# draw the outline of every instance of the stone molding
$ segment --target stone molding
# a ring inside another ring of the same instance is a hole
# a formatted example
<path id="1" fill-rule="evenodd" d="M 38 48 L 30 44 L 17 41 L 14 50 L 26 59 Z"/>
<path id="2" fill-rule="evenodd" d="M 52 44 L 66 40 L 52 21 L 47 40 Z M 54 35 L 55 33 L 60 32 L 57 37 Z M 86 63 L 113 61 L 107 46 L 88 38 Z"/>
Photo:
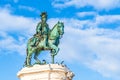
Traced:
<path id="1" fill-rule="evenodd" d="M 58 64 L 47 64 L 45 65 L 35 65 L 31 67 L 25 67 L 20 70 L 17 75 L 20 80 L 72 80 L 73 76 L 74 76 L 73 72 L 72 72 L 64 65 L 59 64 L 61 65 Z"/>

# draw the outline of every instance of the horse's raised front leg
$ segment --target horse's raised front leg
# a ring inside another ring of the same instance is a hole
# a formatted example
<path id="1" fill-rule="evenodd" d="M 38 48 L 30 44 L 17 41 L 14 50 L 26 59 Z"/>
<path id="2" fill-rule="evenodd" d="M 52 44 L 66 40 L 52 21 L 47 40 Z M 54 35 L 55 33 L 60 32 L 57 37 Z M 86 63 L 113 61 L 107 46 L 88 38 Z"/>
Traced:
<path id="1" fill-rule="evenodd" d="M 59 48 L 57 46 L 53 45 L 50 47 L 52 48 L 51 53 L 52 60 L 52 64 L 54 64 L 54 60 L 55 54 L 56 56 L 59 50 Z"/>

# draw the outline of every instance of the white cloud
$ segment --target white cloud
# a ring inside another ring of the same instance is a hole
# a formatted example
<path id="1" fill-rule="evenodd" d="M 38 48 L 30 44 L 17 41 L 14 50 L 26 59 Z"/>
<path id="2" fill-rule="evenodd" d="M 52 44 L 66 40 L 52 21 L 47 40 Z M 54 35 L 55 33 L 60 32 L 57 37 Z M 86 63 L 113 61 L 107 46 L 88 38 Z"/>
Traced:
<path id="1" fill-rule="evenodd" d="M 29 10 L 30 11 L 34 11 L 36 9 L 28 6 L 19 5 L 19 8 L 22 9 Z"/>
<path id="2" fill-rule="evenodd" d="M 20 0 L 13 0 L 14 2 L 15 3 L 16 3 Z"/>
<path id="3" fill-rule="evenodd" d="M 77 8 L 88 6 L 91 6 L 98 10 L 103 10 L 101 9 L 109 10 L 115 8 L 120 7 L 119 3 L 120 5 L 120 0 L 114 0 L 116 1 L 112 0 L 67 0 L 63 1 L 59 0 L 54 0 L 52 4 L 53 4 L 54 7 L 59 8 L 65 8 L 71 6 L 75 6 Z"/>
<path id="4" fill-rule="evenodd" d="M 37 13 L 38 15 L 40 12 L 40 11 L 33 7 L 21 5 L 19 5 L 19 9 L 27 10 L 33 12 Z"/>
<path id="5" fill-rule="evenodd" d="M 27 51 L 25 49 L 26 48 L 25 41 L 24 39 L 21 40 L 21 37 L 19 37 L 19 40 L 17 40 L 11 36 L 3 32 L 0 32 L 1 36 L 0 37 L 2 37 L 3 39 L 0 39 L 0 44 L 1 46 L 0 46 L 0 52 L 2 54 L 4 53 L 4 54 L 10 54 L 10 53 L 20 53 L 21 55 L 24 55 L 26 53 L 25 51 Z M 23 38 L 24 38 L 24 37 Z"/>
<path id="6" fill-rule="evenodd" d="M 104 16 L 97 15 L 96 20 L 98 24 L 99 22 L 102 23 L 107 23 L 105 22 L 109 23 L 112 23 L 118 21 L 120 21 L 120 15 L 102 15 Z"/>
<path id="7" fill-rule="evenodd" d="M 0 37 L 0 51 L 1 53 L 5 51 L 5 53 L 16 53 L 16 52 L 21 54 L 25 54 L 26 42 L 30 36 L 34 34 L 35 30 L 36 26 L 35 28 L 37 20 L 35 20 L 31 18 L 26 18 L 22 16 L 17 16 L 13 15 L 9 12 L 12 12 L 10 11 L 6 8 L 0 8 L 0 25 L 1 23 L 0 28 L 1 32 L 0 33 L 1 34 Z"/>
<path id="8" fill-rule="evenodd" d="M 33 33 L 35 27 L 34 27 L 36 24 L 36 20 L 35 20 L 31 18 L 26 18 L 22 16 L 16 16 L 11 14 L 9 10 L 5 9 L 0 9 L 1 13 L 0 14 L 0 22 L 1 26 L 0 24 L 0 30 L 5 31 L 21 31 L 22 29 L 23 33 L 25 31 L 31 31 L 29 32 Z"/>
<path id="9" fill-rule="evenodd" d="M 78 12 L 77 15 L 79 17 L 92 16 L 96 16 L 98 14 L 95 12 L 90 11 L 92 12 Z"/>

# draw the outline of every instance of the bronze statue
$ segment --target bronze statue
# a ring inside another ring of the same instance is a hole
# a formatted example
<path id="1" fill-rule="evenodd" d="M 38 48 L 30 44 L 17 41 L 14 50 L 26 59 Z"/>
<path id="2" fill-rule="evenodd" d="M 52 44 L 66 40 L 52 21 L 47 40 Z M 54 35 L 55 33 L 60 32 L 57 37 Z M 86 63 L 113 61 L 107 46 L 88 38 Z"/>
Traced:
<path id="1" fill-rule="evenodd" d="M 47 13 L 45 12 L 44 11 L 41 15 L 41 21 L 42 22 L 38 23 L 36 30 L 36 33 L 33 37 L 28 40 L 27 47 L 27 54 L 25 64 L 25 66 L 31 66 L 31 59 L 33 52 L 34 54 L 34 59 L 35 59 L 37 64 L 42 64 L 40 60 L 39 61 L 38 56 L 42 50 L 50 50 L 51 52 L 52 62 L 54 65 L 54 56 L 57 55 L 57 54 L 59 50 L 58 46 L 59 44 L 59 40 L 64 33 L 64 25 L 63 23 L 58 21 L 58 23 L 50 30 L 47 23 L 46 24 L 47 18 Z"/>

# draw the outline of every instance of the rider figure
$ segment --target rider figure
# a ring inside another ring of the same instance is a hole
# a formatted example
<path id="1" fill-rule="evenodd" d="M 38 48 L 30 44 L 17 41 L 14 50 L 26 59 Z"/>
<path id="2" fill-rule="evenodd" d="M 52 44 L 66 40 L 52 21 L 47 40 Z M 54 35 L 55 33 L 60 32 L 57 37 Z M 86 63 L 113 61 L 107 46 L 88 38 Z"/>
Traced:
<path id="1" fill-rule="evenodd" d="M 32 47 L 36 47 L 40 41 L 40 35 L 36 34 L 34 34 L 33 37 L 32 39 L 31 37 L 32 41 Z"/>
<path id="2" fill-rule="evenodd" d="M 39 38 L 43 38 L 45 41 L 44 45 L 47 47 L 48 45 L 48 35 L 50 30 L 48 24 L 46 23 L 47 19 L 47 13 L 46 12 L 42 12 L 40 16 L 41 16 L 41 22 L 38 23 L 36 30 L 36 34 L 40 35 L 41 37 Z M 34 44 L 36 46 L 37 46 L 36 43 L 38 41 L 36 37 Z"/>

